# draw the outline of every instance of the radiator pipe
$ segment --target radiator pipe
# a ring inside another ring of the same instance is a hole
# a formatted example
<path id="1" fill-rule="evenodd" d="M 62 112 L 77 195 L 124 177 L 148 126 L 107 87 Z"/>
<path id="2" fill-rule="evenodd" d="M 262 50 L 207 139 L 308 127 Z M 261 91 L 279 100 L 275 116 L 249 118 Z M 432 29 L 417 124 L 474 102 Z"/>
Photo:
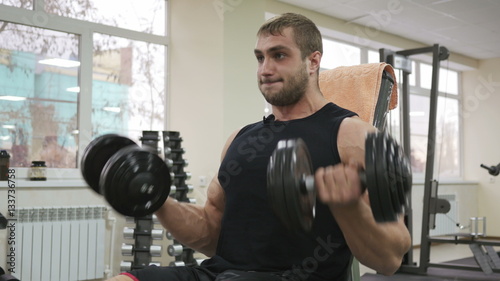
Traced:
<path id="1" fill-rule="evenodd" d="M 110 240 L 110 248 L 111 246 L 110 252 L 109 265 L 108 265 L 106 270 L 105 271 L 106 279 L 108 279 L 114 276 L 113 272 L 114 252 L 114 246 L 116 223 L 116 217 L 112 217 L 111 214 L 110 208 L 107 209 L 108 213 L 108 217 L 107 220 L 112 223 Z"/>

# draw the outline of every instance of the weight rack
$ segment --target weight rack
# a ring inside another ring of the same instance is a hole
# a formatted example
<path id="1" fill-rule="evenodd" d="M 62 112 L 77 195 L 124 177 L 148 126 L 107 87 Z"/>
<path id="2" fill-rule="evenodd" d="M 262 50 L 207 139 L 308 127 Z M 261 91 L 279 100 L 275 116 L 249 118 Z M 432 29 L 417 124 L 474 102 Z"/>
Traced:
<path id="1" fill-rule="evenodd" d="M 183 139 L 180 137 L 180 133 L 176 131 L 163 131 L 164 152 L 164 156 L 170 169 L 172 181 L 171 192 L 170 196 L 181 202 L 191 203 L 195 204 L 196 200 L 188 197 L 188 193 L 193 192 L 193 186 L 186 183 L 191 178 L 191 174 L 183 169 L 189 164 L 184 158 L 185 149 L 182 146 Z M 172 244 L 168 246 L 167 251 L 170 256 L 174 257 L 175 260 L 170 263 L 169 266 L 182 266 L 197 265 L 198 263 L 193 256 L 194 250 L 182 244 L 169 234 L 168 232 L 166 237 L 172 240 Z"/>
<path id="2" fill-rule="evenodd" d="M 147 266 L 152 265 L 161 266 L 161 262 L 156 262 L 151 259 L 154 257 L 162 257 L 162 246 L 153 244 L 153 240 L 162 240 L 164 236 L 164 232 L 163 229 L 155 229 L 154 225 L 159 223 L 155 215 L 147 215 L 149 216 L 132 218 L 133 217 L 127 217 L 126 221 L 130 224 L 135 224 L 135 227 L 125 227 L 123 230 L 123 237 L 127 243 L 123 243 L 121 249 L 122 257 L 133 256 L 133 261 L 122 261 L 120 264 L 120 271 L 127 271 L 137 269 L 141 269 Z M 161 149 L 159 146 L 160 138 L 158 132 L 154 131 L 143 131 L 143 135 L 140 139 L 142 147 L 151 149 L 152 153 L 161 154 Z"/>
<path id="3" fill-rule="evenodd" d="M 123 231 L 124 238 L 128 242 L 122 244 L 121 252 L 123 256 L 133 257 L 133 261 L 122 261 L 120 264 L 120 271 L 125 271 L 144 268 L 149 265 L 154 265 L 161 266 L 161 262 L 156 262 L 151 259 L 154 257 L 162 257 L 162 246 L 153 244 L 153 240 L 160 240 L 166 236 L 169 240 L 172 240 L 172 244 L 167 247 L 167 253 L 175 259 L 168 266 L 175 266 L 196 265 L 202 262 L 193 257 L 194 251 L 179 242 L 167 232 L 165 235 L 163 229 L 155 229 L 154 225 L 159 223 L 155 215 L 150 215 L 145 217 L 135 218 L 127 217 L 127 223 L 135 224 L 135 228 L 129 227 L 125 227 Z M 163 150 L 163 158 L 170 170 L 170 176 L 172 180 L 170 196 L 180 202 L 196 203 L 196 200 L 188 197 L 188 193 L 193 192 L 193 186 L 186 183 L 191 177 L 191 174 L 183 169 L 189 164 L 183 157 L 185 150 L 181 147 L 182 139 L 179 132 L 173 131 L 143 131 L 140 139 L 142 147 L 151 149 L 152 153 L 156 153 L 161 156 Z M 159 146 L 161 141 L 163 145 L 163 149 Z M 133 239 L 133 244 L 129 241 Z"/>

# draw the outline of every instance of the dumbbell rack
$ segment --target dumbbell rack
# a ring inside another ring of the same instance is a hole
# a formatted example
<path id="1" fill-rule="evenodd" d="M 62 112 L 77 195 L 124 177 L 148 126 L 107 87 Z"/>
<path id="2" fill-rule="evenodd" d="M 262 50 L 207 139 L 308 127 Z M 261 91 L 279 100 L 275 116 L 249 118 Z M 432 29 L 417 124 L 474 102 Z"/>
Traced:
<path id="1" fill-rule="evenodd" d="M 164 150 L 165 158 L 170 168 L 172 183 L 170 196 L 174 198 L 179 202 L 196 203 L 195 199 L 190 198 L 187 196 L 193 189 L 192 185 L 187 184 L 186 181 L 190 179 L 191 175 L 184 170 L 188 162 L 182 157 L 185 151 L 182 147 L 182 139 L 179 132 L 173 131 L 163 131 Z M 176 259 L 169 264 L 171 266 L 177 266 L 196 265 L 197 263 L 193 256 L 194 250 L 183 245 L 168 233 L 166 237 L 174 242 L 168 246 L 168 254 Z"/>
<path id="2" fill-rule="evenodd" d="M 155 215 L 149 215 L 143 217 L 127 218 L 127 223 L 135 224 L 135 228 L 125 227 L 123 231 L 123 235 L 124 239 L 129 241 L 133 240 L 134 244 L 128 243 L 123 243 L 121 250 L 123 256 L 133 256 L 133 261 L 122 261 L 120 265 L 120 270 L 125 271 L 143 268 L 150 265 L 162 266 L 160 262 L 153 262 L 151 257 L 161 257 L 162 253 L 162 246 L 153 244 L 153 240 L 162 240 L 164 236 L 164 232 L 163 229 L 155 229 L 154 225 L 159 223 L 157 220 Z M 161 150 L 158 145 L 160 138 L 157 131 L 143 131 L 143 136 L 140 138 L 142 147 L 151 149 L 153 153 L 161 154 Z"/>
<path id="3" fill-rule="evenodd" d="M 172 180 L 170 196 L 181 202 L 195 203 L 195 199 L 188 198 L 187 194 L 193 190 L 192 186 L 185 182 L 190 179 L 190 173 L 183 170 L 187 165 L 187 161 L 182 158 L 185 151 L 181 146 L 182 141 L 179 132 L 171 131 L 162 131 L 163 137 L 160 137 L 160 131 L 144 131 L 141 140 L 142 147 L 151 149 L 153 153 L 161 154 L 162 149 L 159 145 L 159 141 L 163 140 L 163 149 L 165 161 L 170 171 L 170 176 Z M 120 271 L 140 269 L 149 265 L 154 265 L 161 266 L 160 262 L 152 262 L 152 257 L 161 257 L 162 249 L 160 245 L 154 245 L 153 241 L 164 237 L 163 230 L 158 229 L 154 229 L 154 224 L 159 223 L 154 215 L 150 215 L 144 217 L 128 218 L 126 222 L 135 223 L 135 228 L 125 227 L 123 233 L 126 240 L 134 239 L 134 244 L 123 243 L 122 248 L 122 256 L 133 256 L 133 261 L 121 261 Z M 172 263 L 171 261 L 170 266 L 175 266 L 194 265 L 199 263 L 193 258 L 194 250 L 183 245 L 167 232 L 166 237 L 174 242 L 168 248 L 168 254 L 176 259 Z"/>
<path id="4" fill-rule="evenodd" d="M 123 256 L 133 256 L 133 261 L 122 261 L 120 265 L 120 271 L 126 271 L 143 268 L 149 265 L 161 266 L 161 263 L 152 261 L 152 257 L 161 257 L 162 253 L 162 245 L 153 245 L 153 240 L 159 240 L 163 239 L 164 232 L 163 229 L 154 229 L 154 224 L 157 223 L 156 219 L 154 215 L 144 216 L 146 217 L 134 218 L 127 218 L 127 222 L 136 224 L 134 228 L 129 227 L 125 227 L 123 233 L 124 239 L 129 241 L 134 240 L 134 244 L 128 243 L 123 243 L 121 250 Z"/>

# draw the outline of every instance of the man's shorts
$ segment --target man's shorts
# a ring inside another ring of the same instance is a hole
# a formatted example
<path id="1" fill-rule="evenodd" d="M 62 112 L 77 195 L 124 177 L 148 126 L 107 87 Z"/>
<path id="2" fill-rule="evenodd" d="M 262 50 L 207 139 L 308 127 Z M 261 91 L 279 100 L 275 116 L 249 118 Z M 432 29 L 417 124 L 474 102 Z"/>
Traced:
<path id="1" fill-rule="evenodd" d="M 136 281 L 233 281 L 231 280 L 240 281 L 279 281 L 283 280 L 280 273 L 254 272 L 250 272 L 234 270 L 228 270 L 218 274 L 216 274 L 202 267 L 164 267 L 150 266 L 143 269 L 130 271 L 122 274 L 130 277 Z"/>

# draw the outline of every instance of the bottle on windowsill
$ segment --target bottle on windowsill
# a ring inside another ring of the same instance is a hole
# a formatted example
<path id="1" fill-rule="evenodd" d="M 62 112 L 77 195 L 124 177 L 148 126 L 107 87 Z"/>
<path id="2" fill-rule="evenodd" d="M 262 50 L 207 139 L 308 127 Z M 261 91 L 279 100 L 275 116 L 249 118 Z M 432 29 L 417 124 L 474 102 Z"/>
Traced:
<path id="1" fill-rule="evenodd" d="M 1 150 L 0 153 L 0 179 L 1 181 L 5 181 L 8 180 L 9 161 L 10 156 L 6 150 Z"/>
<path id="2" fill-rule="evenodd" d="M 46 175 L 46 168 L 45 161 L 32 161 L 31 167 L 30 167 L 28 176 L 30 181 L 43 181 L 47 180 Z"/>

